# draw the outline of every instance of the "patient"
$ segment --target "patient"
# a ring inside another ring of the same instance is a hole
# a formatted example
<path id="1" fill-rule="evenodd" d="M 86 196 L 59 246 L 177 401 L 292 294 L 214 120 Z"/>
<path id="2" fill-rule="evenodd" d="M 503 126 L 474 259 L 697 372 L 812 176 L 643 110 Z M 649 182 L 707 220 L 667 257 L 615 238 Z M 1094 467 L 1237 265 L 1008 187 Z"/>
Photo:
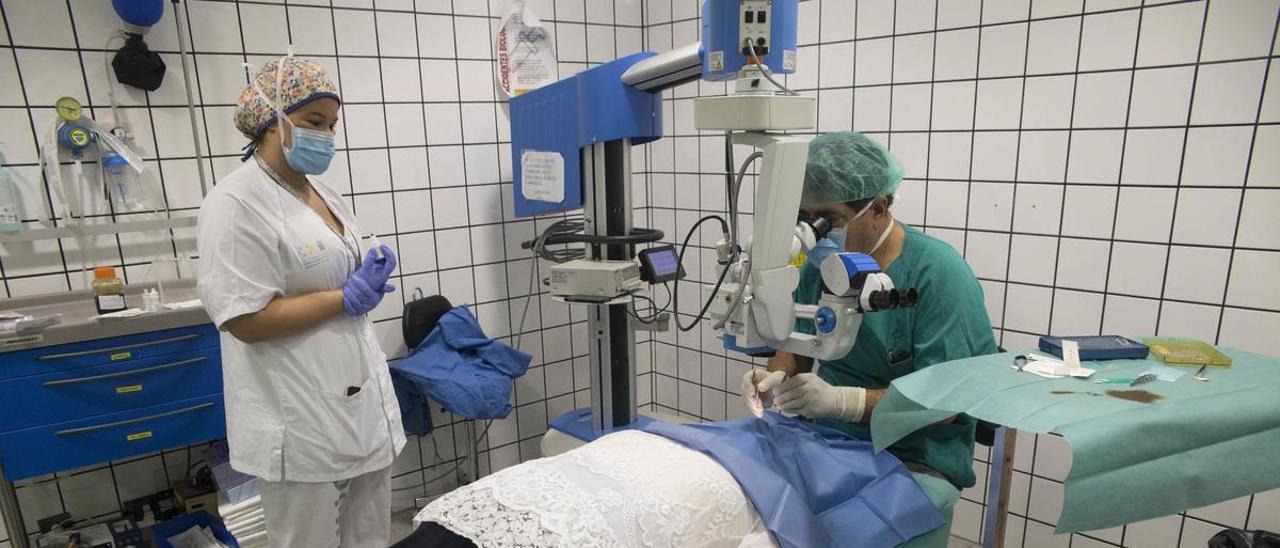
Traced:
<path id="1" fill-rule="evenodd" d="M 659 436 L 639 431 L 622 431 L 557 456 L 530 461 L 506 469 L 451 492 L 432 502 L 417 515 L 414 522 L 433 522 L 471 542 L 457 546 L 626 546 L 641 538 L 655 546 L 754 547 L 776 546 L 735 479 L 711 458 Z"/>
<path id="2" fill-rule="evenodd" d="M 900 462 L 889 453 L 874 454 L 866 442 L 854 440 L 837 431 L 770 413 L 759 419 L 692 425 L 656 423 L 608 435 L 562 455 L 529 461 L 501 471 L 446 494 L 431 503 L 414 518 L 417 531 L 399 547 L 544 546 L 792 547 L 837 546 L 893 546 L 937 527 L 943 520 Z M 847 470 L 848 474 L 831 474 L 832 469 Z"/>

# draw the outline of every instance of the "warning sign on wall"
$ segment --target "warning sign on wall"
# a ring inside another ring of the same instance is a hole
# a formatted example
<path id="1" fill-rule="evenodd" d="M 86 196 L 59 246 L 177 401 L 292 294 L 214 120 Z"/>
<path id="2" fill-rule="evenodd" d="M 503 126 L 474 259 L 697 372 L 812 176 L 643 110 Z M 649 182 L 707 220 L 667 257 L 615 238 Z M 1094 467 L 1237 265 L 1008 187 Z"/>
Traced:
<path id="1" fill-rule="evenodd" d="M 550 34 L 523 0 L 513 0 L 500 24 L 496 39 L 496 77 L 499 90 L 505 98 L 518 95 L 556 80 L 557 69 Z"/>

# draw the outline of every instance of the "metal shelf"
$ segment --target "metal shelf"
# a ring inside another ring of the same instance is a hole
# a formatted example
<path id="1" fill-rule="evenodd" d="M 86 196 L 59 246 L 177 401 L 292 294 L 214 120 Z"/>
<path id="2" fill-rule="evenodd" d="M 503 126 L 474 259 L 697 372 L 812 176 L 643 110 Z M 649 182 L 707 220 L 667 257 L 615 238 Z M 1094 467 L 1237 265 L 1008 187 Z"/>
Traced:
<path id="1" fill-rule="evenodd" d="M 17 232 L 0 232 L 0 243 L 25 242 L 41 240 L 64 238 L 73 238 L 81 236 L 95 236 L 113 234 L 130 233 L 193 227 L 197 224 L 197 217 L 176 217 L 178 218 L 134 221 L 115 222 L 72 227 L 38 228 L 21 230 Z"/>

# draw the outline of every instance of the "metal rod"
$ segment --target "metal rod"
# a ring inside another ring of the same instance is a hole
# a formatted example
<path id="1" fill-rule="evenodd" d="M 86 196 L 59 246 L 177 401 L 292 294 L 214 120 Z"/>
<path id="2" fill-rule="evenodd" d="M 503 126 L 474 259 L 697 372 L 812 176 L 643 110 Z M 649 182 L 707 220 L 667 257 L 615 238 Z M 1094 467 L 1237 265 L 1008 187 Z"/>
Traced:
<path id="1" fill-rule="evenodd" d="M 636 413 L 635 360 L 634 332 L 627 311 L 628 303 L 592 305 L 588 306 L 588 321 L 591 388 L 591 411 L 592 427 L 595 432 L 606 432 L 634 421 Z M 582 149 L 582 177 L 584 193 L 584 233 L 600 236 L 628 235 L 632 232 L 632 200 L 631 196 L 630 139 L 622 139 L 594 144 Z M 629 244 L 587 245 L 589 260 L 626 260 L 634 258 L 636 246 Z"/>
<path id="2" fill-rule="evenodd" d="M 734 161 L 732 135 L 732 131 L 725 131 L 725 151 L 726 194 L 728 218 L 730 229 L 730 243 L 736 247 L 739 233 L 738 226 L 737 189 L 735 185 L 735 171 L 737 167 Z"/>
<path id="3" fill-rule="evenodd" d="M 204 403 L 180 409 L 147 416 L 84 427 L 56 431 L 54 435 L 63 436 L 81 434 L 150 421 L 173 416 L 197 411 L 212 407 L 216 404 L 207 402 Z"/>
<path id="4" fill-rule="evenodd" d="M 198 357 L 171 363 L 127 371 L 84 377 L 44 382 L 41 386 L 48 387 L 54 387 L 100 381 L 127 377 L 190 365 L 206 361 L 206 357 Z"/>
<path id="5" fill-rule="evenodd" d="M 610 346 L 610 360 L 602 364 L 610 369 L 609 376 L 612 381 L 609 386 L 612 421 L 612 427 L 622 427 L 635 421 L 636 414 L 635 359 L 635 337 L 628 313 L 628 304 L 611 304 L 601 310 L 608 313 L 608 326 L 607 341 Z M 606 235 L 622 235 L 631 234 L 633 229 L 632 174 L 630 163 L 631 145 L 629 138 L 604 142 L 603 153 L 604 193 L 603 197 L 606 216 Z M 609 245 L 604 247 L 606 256 L 609 260 L 633 260 L 635 256 L 635 245 Z"/>
<path id="6" fill-rule="evenodd" d="M 204 157 L 194 103 L 188 58 L 187 37 L 183 14 L 179 9 L 179 0 L 172 0 L 176 20 L 181 62 L 187 102 L 187 107 L 191 123 L 193 140 L 200 184 L 202 192 L 202 197 L 207 195 L 206 172 L 205 174 Z"/>
<path id="7" fill-rule="evenodd" d="M 24 521 L 13 484 L 5 476 L 2 465 L 0 463 L 0 511 L 3 515 L 4 521 L 9 537 L 9 543 L 14 548 L 26 548 L 30 546 Z"/>
<path id="8" fill-rule="evenodd" d="M 1003 546 L 1008 513 L 1008 507 L 1016 443 L 1016 430 L 1002 426 L 996 428 L 990 454 L 990 466 L 987 483 L 986 512 L 981 537 L 983 548 L 997 548 Z"/>
<path id="9" fill-rule="evenodd" d="M 459 481 L 459 484 L 466 484 L 477 481 L 479 468 L 479 441 L 476 434 L 476 420 L 469 420 L 465 429 L 466 437 L 466 441 L 470 449 L 470 453 L 466 458 L 466 467 L 463 473 L 467 475 Z"/>
<path id="10" fill-rule="evenodd" d="M 607 365 L 611 359 L 607 335 L 609 331 L 607 307 L 602 305 L 591 305 L 587 307 L 588 320 L 587 324 L 588 334 L 591 416 L 593 432 L 604 432 L 611 428 L 613 421 L 610 388 L 613 382 Z M 583 202 L 584 234 L 600 235 L 607 234 L 607 215 L 603 208 L 604 200 L 604 150 L 602 142 L 582 148 L 581 176 L 584 198 Z M 593 260 L 602 260 L 606 258 L 604 245 L 592 244 L 586 246 L 587 258 Z"/>
<path id="11" fill-rule="evenodd" d="M 189 334 L 181 336 L 145 342 L 101 348 L 75 352 L 47 355 L 37 357 L 37 361 L 49 361 L 105 353 L 111 353 L 120 351 L 147 347 L 200 338 L 199 334 Z"/>

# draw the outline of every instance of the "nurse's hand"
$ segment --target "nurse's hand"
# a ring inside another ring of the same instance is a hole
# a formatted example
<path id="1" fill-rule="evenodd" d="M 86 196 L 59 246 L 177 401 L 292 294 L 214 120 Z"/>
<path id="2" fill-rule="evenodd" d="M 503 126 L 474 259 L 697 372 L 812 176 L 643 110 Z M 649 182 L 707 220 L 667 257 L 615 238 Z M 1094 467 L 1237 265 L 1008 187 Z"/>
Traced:
<path id="1" fill-rule="evenodd" d="M 370 281 L 371 287 L 378 287 L 386 284 L 391 275 L 395 271 L 397 264 L 397 258 L 394 252 L 386 245 L 380 245 L 378 250 L 370 249 L 367 254 L 365 261 L 361 265 L 362 270 L 367 268 L 373 277 Z M 377 257 L 377 251 L 381 251 L 382 258 Z"/>
<path id="2" fill-rule="evenodd" d="M 387 291 L 373 289 L 365 279 L 359 276 L 353 276 L 345 283 L 342 291 L 343 295 L 342 304 L 347 315 L 354 317 L 364 316 L 374 309 L 380 302 L 384 294 L 393 291 L 395 287 L 388 285 L 381 286 Z"/>
<path id="3" fill-rule="evenodd" d="M 801 415 L 810 418 L 838 418 L 855 422 L 861 421 L 867 406 L 867 390 L 860 387 L 834 386 L 812 373 L 803 373 L 785 380 L 776 391 L 775 402 L 785 414 Z"/>
<path id="4" fill-rule="evenodd" d="M 382 258 L 377 257 L 377 250 L 370 249 L 359 269 L 343 286 L 343 309 L 349 316 L 356 317 L 366 315 L 378 305 L 385 294 L 393 292 L 396 288 L 387 282 L 397 263 L 394 253 L 385 245 L 381 246 Z"/>
<path id="5" fill-rule="evenodd" d="M 394 291 L 395 287 L 387 283 L 397 264 L 397 259 L 393 251 L 383 244 L 379 249 L 370 249 L 367 253 L 358 270 L 354 273 L 353 278 L 361 278 L 371 288 L 386 293 Z M 383 257 L 377 257 L 380 250 Z"/>

